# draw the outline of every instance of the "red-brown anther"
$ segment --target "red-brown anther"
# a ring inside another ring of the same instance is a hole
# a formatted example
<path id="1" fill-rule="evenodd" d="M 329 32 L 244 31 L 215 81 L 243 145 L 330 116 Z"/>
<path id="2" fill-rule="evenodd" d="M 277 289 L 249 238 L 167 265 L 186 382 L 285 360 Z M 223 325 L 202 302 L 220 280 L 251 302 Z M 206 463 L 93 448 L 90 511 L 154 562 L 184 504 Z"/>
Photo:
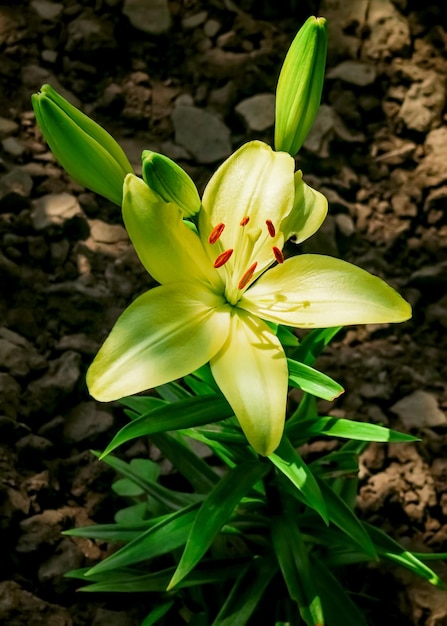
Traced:
<path id="1" fill-rule="evenodd" d="M 233 249 L 228 249 L 219 255 L 216 259 L 214 263 L 214 268 L 219 268 L 223 266 L 230 258 L 233 253 Z"/>
<path id="2" fill-rule="evenodd" d="M 274 226 L 271 220 L 266 220 L 266 224 L 269 234 L 272 238 L 275 237 L 276 233 L 276 231 Z"/>
<path id="3" fill-rule="evenodd" d="M 275 246 L 272 248 L 276 261 L 280 264 L 284 263 L 284 256 L 282 252 L 278 247 Z"/>
<path id="4" fill-rule="evenodd" d="M 238 284 L 238 289 L 242 290 L 248 284 L 252 277 L 254 273 L 257 266 L 257 262 L 254 262 L 243 275 Z"/>
<path id="5" fill-rule="evenodd" d="M 246 217 L 243 217 L 240 223 L 240 226 L 244 227 L 250 220 L 250 217 L 248 216 L 244 216 Z"/>
<path id="6" fill-rule="evenodd" d="M 209 236 L 208 240 L 210 244 L 213 244 L 217 242 L 217 241 L 220 237 L 225 227 L 225 223 L 219 223 L 214 227 Z"/>

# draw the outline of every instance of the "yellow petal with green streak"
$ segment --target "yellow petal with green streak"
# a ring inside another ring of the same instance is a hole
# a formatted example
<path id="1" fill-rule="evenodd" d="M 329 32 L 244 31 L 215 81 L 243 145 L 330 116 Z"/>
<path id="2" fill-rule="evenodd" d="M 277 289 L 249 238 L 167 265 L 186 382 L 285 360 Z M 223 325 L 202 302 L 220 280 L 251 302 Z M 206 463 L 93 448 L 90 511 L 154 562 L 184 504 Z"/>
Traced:
<path id="1" fill-rule="evenodd" d="M 204 250 L 198 235 L 185 225 L 182 219 L 182 212 L 178 206 L 173 203 L 167 203 L 138 177 L 129 174 L 124 181 L 123 218 L 126 229 L 141 261 L 152 277 L 162 284 L 181 280 L 198 281 L 217 287 L 222 284 L 218 273 L 213 266 Z"/>
<path id="2" fill-rule="evenodd" d="M 328 204 L 326 197 L 321 193 L 315 190 L 304 182 L 302 178 L 302 172 L 300 170 L 295 173 L 295 194 L 294 205 L 292 211 L 282 222 L 281 227 L 284 233 L 285 240 L 294 237 L 295 243 L 299 243 L 307 239 L 311 236 L 319 229 L 327 214 Z"/>
<path id="3" fill-rule="evenodd" d="M 277 338 L 264 322 L 236 308 L 231 319 L 231 330 L 226 342 L 210 363 L 212 372 L 217 383 L 229 402 L 250 444 L 260 454 L 269 456 L 279 444 L 283 431 L 285 419 L 287 394 L 288 370 L 284 352 Z"/>
<path id="4" fill-rule="evenodd" d="M 320 255 L 301 255 L 287 260 L 281 265 L 276 266 L 261 276 L 255 285 L 246 291 L 238 305 L 266 320 L 296 327 L 313 327 L 322 328 L 342 325 L 397 322 L 405 321 L 411 317 L 411 307 L 396 291 L 379 278 L 354 265 L 338 259 Z"/>
<path id="5" fill-rule="evenodd" d="M 179 378 L 202 366 L 213 357 L 227 339 L 230 328 L 230 314 L 228 305 L 224 304 L 223 299 L 203 291 L 194 283 L 175 283 L 153 288 L 135 300 L 120 316 L 87 372 L 87 385 L 92 396 L 98 400 L 106 402 L 143 391 Z"/>
<path id="6" fill-rule="evenodd" d="M 202 200 L 203 207 L 199 215 L 199 231 L 203 242 L 213 260 L 217 255 L 217 250 L 234 249 L 234 253 L 228 264 L 229 271 L 241 261 L 240 255 L 244 256 L 244 243 L 241 238 L 241 220 L 249 216 L 249 221 L 244 228 L 244 236 L 256 241 L 253 250 L 253 254 L 244 260 L 244 265 L 237 270 L 245 271 L 255 260 L 258 264 L 258 271 L 275 260 L 272 251 L 273 245 L 282 248 L 285 239 L 279 229 L 281 221 L 292 209 L 295 195 L 294 184 L 294 161 L 288 154 L 275 152 L 265 142 L 253 141 L 242 146 L 218 168 L 206 187 Z M 214 227 L 221 223 L 226 224 L 217 246 L 209 246 L 208 237 Z M 265 221 L 270 220 L 276 228 L 276 235 L 271 237 Z"/>

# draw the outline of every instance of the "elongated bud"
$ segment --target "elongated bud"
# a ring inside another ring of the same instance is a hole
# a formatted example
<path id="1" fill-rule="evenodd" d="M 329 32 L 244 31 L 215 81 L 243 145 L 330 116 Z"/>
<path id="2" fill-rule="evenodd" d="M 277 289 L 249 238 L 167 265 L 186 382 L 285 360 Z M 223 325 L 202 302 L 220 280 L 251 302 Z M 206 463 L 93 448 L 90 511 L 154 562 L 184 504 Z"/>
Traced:
<path id="1" fill-rule="evenodd" d="M 104 129 L 58 94 L 50 85 L 43 85 L 39 93 L 32 95 L 32 102 L 37 122 L 48 144 L 57 160 L 78 183 L 107 198 L 121 206 L 123 193 L 122 189 L 125 175 L 134 171 L 124 152 L 115 140 Z"/>
<path id="2" fill-rule="evenodd" d="M 197 189 L 194 183 L 187 173 L 178 165 L 173 161 L 167 157 L 149 150 L 144 150 L 142 156 L 142 172 L 143 178 L 147 185 L 161 197 L 166 202 L 174 202 L 180 207 L 183 212 L 185 217 L 190 217 L 196 214 L 200 210 L 201 202 Z"/>
<path id="3" fill-rule="evenodd" d="M 290 47 L 281 70 L 277 86 L 276 99 L 275 150 L 284 151 L 294 156 L 301 147 L 315 119 L 320 103 L 323 85 L 327 48 L 327 39 L 326 20 L 322 18 L 310 17 L 300 29 Z"/>

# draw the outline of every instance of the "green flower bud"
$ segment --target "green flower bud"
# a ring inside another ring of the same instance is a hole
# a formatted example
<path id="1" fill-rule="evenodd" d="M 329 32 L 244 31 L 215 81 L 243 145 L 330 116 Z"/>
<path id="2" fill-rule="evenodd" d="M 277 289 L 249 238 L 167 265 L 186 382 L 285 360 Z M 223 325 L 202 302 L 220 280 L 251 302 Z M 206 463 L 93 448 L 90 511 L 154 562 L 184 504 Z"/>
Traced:
<path id="1" fill-rule="evenodd" d="M 122 203 L 124 177 L 129 173 L 133 173 L 133 169 L 123 151 L 116 141 L 100 126 L 58 94 L 50 85 L 43 85 L 39 93 L 32 95 L 32 102 L 36 119 L 43 134 L 55 157 L 68 173 L 80 184 L 102 195 L 118 205 Z"/>
<path id="2" fill-rule="evenodd" d="M 284 151 L 294 156 L 301 147 L 315 119 L 320 103 L 323 85 L 327 47 L 327 39 L 326 20 L 323 18 L 309 17 L 297 34 L 288 51 L 279 77 L 276 94 L 275 150 Z"/>
<path id="3" fill-rule="evenodd" d="M 143 178 L 147 185 L 161 197 L 166 202 L 173 202 L 181 208 L 185 217 L 190 217 L 196 214 L 200 210 L 201 202 L 197 189 L 193 181 L 185 171 L 173 161 L 167 157 L 149 150 L 145 150 L 142 154 L 142 172 Z"/>

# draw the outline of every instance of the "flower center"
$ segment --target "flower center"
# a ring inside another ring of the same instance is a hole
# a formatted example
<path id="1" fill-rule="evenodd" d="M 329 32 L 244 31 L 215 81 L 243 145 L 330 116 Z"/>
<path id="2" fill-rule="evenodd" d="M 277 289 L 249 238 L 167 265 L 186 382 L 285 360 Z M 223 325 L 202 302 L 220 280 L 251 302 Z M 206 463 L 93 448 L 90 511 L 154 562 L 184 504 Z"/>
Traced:
<path id="1" fill-rule="evenodd" d="M 257 257 L 264 246 L 270 247 L 273 258 L 271 262 L 284 263 L 284 257 L 281 249 L 274 245 L 272 246 L 270 240 L 276 238 L 276 228 L 271 220 L 265 220 L 265 228 L 246 228 L 250 221 L 250 216 L 245 216 L 240 222 L 236 235 L 233 248 L 224 248 L 221 237 L 225 229 L 225 223 L 218 223 L 212 230 L 208 238 L 209 243 L 216 246 L 220 251 L 213 264 L 216 269 L 223 268 L 226 274 L 226 283 L 225 295 L 229 303 L 235 305 L 241 297 L 243 292 L 258 276 L 256 272 L 258 265 Z M 266 267 L 264 262 L 260 272 Z"/>

